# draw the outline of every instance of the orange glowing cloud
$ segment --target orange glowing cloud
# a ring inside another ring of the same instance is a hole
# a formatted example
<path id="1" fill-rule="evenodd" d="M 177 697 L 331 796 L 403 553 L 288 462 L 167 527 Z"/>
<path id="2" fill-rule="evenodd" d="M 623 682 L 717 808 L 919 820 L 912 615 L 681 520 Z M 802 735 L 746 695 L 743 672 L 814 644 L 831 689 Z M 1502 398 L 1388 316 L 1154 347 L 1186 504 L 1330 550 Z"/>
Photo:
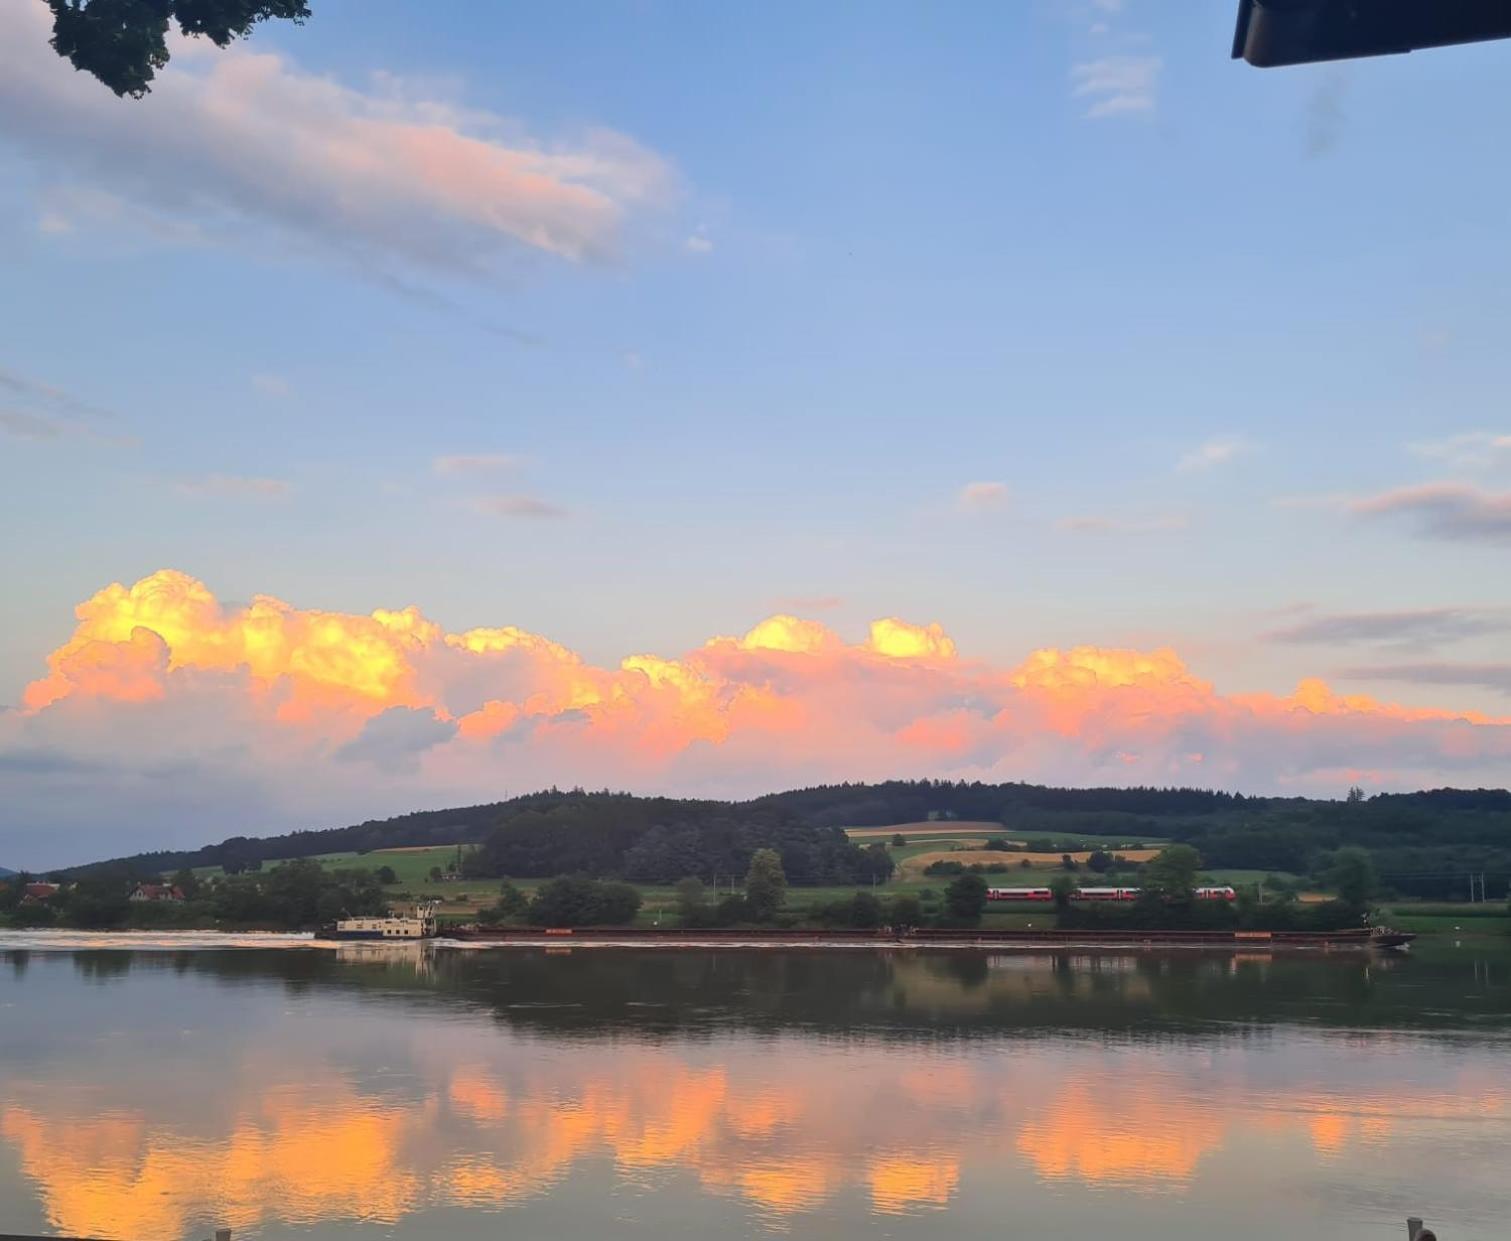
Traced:
<path id="1" fill-rule="evenodd" d="M 1304 680 L 1292 694 L 1224 695 L 1169 649 L 1045 648 L 1006 668 L 967 658 L 938 623 L 882 618 L 856 643 L 821 623 L 782 613 L 679 655 L 639 652 L 601 667 L 547 637 L 508 625 L 449 632 L 414 606 L 360 614 L 303 609 L 263 594 L 240 606 L 223 605 L 203 582 L 164 569 L 131 585 L 111 584 L 77 607 L 74 633 L 47 657 L 46 674 L 25 689 L 23 711 L 0 715 L 0 748 L 51 749 L 127 769 L 142 746 L 185 767 L 200 753 L 244 764 L 229 775 L 278 790 L 268 827 L 313 813 L 298 789 L 341 790 L 341 771 L 363 762 L 382 772 L 353 782 L 367 795 L 391 784 L 491 794 L 504 784 L 614 784 L 629 788 L 695 787 L 735 796 L 785 784 L 906 774 L 1082 783 L 1186 782 L 1268 789 L 1335 788 L 1339 772 L 1366 769 L 1402 784 L 1505 777 L 1511 765 L 1511 721 L 1472 711 L 1405 707 Z"/>

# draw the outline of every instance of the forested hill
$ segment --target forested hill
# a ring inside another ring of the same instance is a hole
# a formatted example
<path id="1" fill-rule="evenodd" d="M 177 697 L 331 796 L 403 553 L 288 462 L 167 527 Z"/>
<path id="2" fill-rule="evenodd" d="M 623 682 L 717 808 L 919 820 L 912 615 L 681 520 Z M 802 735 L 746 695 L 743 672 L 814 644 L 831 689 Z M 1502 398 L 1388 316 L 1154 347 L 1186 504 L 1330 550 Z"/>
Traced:
<path id="1" fill-rule="evenodd" d="M 1467 870 L 1487 874 L 1491 894 L 1511 879 L 1511 791 L 1442 789 L 1339 800 L 1256 797 L 1188 788 L 1059 788 L 1019 783 L 987 784 L 923 780 L 829 785 L 777 793 L 742 802 L 642 797 L 618 793 L 551 790 L 484 805 L 419 812 L 335 829 L 261 838 L 236 837 L 194 851 L 150 853 L 115 860 L 113 865 L 146 874 L 199 866 L 243 867 L 274 859 L 396 847 L 468 843 L 480 845 L 478 865 L 519 877 L 580 871 L 649 879 L 692 873 L 695 852 L 714 870 L 721 858 L 748 855 L 749 848 L 776 845 L 816 882 L 844 882 L 864 876 L 868 863 L 844 843 L 839 827 L 893 825 L 931 819 L 991 821 L 1014 833 L 1086 833 L 1188 841 L 1199 849 L 1207 865 L 1307 873 L 1328 850 L 1358 844 L 1371 851 L 1382 874 L 1400 891 L 1451 895 Z"/>

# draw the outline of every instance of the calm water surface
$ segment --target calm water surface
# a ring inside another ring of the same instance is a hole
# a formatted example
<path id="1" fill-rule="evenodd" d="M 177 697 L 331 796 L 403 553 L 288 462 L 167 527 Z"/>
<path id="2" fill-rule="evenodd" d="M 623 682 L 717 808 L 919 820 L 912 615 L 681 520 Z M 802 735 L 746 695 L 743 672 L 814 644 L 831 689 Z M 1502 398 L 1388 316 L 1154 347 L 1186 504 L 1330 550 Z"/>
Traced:
<path id="1" fill-rule="evenodd" d="M 1446 1241 L 1511 1235 L 1511 952 L 1498 945 L 1431 945 L 1405 960 L 835 952 L 321 950 L 301 947 L 177 950 L 78 949 L 46 936 L 0 936 L 0 1231 L 170 1241 L 229 1225 L 238 1238 L 867 1238 L 1094 1237 L 1399 1239 L 1406 1214 L 1424 1214 Z"/>

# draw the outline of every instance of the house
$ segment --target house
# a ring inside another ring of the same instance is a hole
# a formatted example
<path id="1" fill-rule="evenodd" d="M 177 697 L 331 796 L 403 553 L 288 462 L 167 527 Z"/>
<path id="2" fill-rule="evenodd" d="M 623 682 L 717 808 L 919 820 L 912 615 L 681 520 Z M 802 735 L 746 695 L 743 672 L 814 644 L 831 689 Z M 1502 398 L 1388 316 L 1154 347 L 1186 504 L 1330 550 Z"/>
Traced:
<path id="1" fill-rule="evenodd" d="M 129 899 L 134 902 L 182 902 L 185 898 L 181 889 L 175 885 L 139 883 L 130 895 Z"/>
<path id="2" fill-rule="evenodd" d="M 44 882 L 29 882 L 25 886 L 21 903 L 33 905 L 45 903 L 58 894 L 61 885 Z"/>

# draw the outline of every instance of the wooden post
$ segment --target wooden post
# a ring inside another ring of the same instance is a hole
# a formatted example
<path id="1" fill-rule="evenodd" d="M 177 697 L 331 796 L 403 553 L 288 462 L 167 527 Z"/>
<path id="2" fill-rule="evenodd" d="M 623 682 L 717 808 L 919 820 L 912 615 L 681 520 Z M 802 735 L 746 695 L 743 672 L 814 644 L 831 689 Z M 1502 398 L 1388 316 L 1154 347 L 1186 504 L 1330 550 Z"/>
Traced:
<path id="1" fill-rule="evenodd" d="M 1408 1217 L 1407 1221 L 1408 1235 L 1408 1241 L 1415 1241 L 1422 1230 L 1424 1225 L 1422 1219 L 1417 1217 Z"/>

